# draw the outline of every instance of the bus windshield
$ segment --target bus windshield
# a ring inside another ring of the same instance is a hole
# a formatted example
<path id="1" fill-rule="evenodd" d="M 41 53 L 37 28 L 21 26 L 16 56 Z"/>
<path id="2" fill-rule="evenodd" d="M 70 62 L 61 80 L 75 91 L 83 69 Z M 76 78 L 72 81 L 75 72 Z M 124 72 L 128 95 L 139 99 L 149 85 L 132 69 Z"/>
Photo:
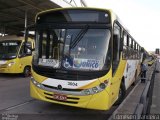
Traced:
<path id="1" fill-rule="evenodd" d="M 76 70 L 102 70 L 104 66 L 106 60 L 109 43 L 109 40 L 111 36 L 110 30 L 108 29 L 90 29 L 87 27 L 83 29 L 50 29 L 45 29 L 43 26 L 43 29 L 38 29 L 36 35 L 36 43 L 37 41 L 36 51 L 37 57 L 34 56 L 35 61 L 38 61 L 38 65 L 56 68 L 62 68 Z"/>
<path id="2" fill-rule="evenodd" d="M 3 60 L 16 58 L 17 54 L 18 51 L 21 43 L 21 41 L 16 40 L 18 41 L 13 40 L 15 41 L 9 40 L 5 40 L 7 41 L 0 41 L 0 59 Z"/>

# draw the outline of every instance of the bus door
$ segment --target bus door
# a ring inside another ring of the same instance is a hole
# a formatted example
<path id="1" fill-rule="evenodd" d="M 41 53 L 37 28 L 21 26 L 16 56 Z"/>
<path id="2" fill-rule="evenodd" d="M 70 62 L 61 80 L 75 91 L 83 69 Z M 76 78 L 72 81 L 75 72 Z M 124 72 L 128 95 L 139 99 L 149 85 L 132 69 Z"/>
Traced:
<path id="1" fill-rule="evenodd" d="M 25 42 L 23 42 L 19 52 L 18 58 L 19 56 L 19 65 L 22 73 L 23 72 L 24 72 L 25 67 L 27 66 L 31 66 L 32 55 L 32 51 L 29 49 L 25 47 L 23 46 L 25 46 L 24 43 Z M 31 43 L 30 41 L 26 43 L 27 46 L 31 48 L 32 48 L 32 41 Z"/>
<path id="2" fill-rule="evenodd" d="M 134 44 L 135 46 L 134 40 L 129 36 L 127 36 L 127 40 L 128 52 L 128 56 L 127 61 L 125 75 L 124 73 L 125 79 L 125 83 L 126 89 L 134 82 L 136 77 L 134 76 L 137 74 L 136 71 L 137 68 L 136 67 L 138 63 L 139 62 L 135 59 L 134 52 L 135 51 L 133 51 L 135 47 Z"/>
<path id="3" fill-rule="evenodd" d="M 111 82 L 112 82 L 111 90 L 111 94 L 112 98 L 111 96 L 112 99 L 110 100 L 114 102 L 117 98 L 117 94 L 119 93 L 119 85 L 121 80 L 121 76 L 122 72 L 121 74 L 122 71 L 119 66 L 120 60 L 120 51 L 121 53 L 120 48 L 121 37 L 120 33 L 121 35 L 121 30 L 120 26 L 117 26 L 119 25 L 115 23 L 114 25 L 113 38 L 113 51 L 112 66 L 112 75 L 113 77 Z"/>

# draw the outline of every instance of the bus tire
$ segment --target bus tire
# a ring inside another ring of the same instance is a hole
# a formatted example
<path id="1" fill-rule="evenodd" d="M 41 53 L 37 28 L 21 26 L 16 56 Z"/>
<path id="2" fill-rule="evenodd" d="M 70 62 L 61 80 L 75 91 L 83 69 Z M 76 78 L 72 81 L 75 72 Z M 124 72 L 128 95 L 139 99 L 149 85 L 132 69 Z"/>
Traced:
<path id="1" fill-rule="evenodd" d="M 126 89 L 124 83 L 125 82 L 121 82 L 120 89 L 119 88 L 119 93 L 117 101 L 116 100 L 115 105 L 120 105 L 124 99 L 126 94 Z"/>
<path id="2" fill-rule="evenodd" d="M 137 69 L 134 76 L 134 80 L 132 84 L 130 85 L 135 86 L 137 77 Z"/>
<path id="3" fill-rule="evenodd" d="M 28 66 L 26 66 L 23 71 L 23 76 L 25 77 L 29 77 L 31 74 L 31 68 Z"/>

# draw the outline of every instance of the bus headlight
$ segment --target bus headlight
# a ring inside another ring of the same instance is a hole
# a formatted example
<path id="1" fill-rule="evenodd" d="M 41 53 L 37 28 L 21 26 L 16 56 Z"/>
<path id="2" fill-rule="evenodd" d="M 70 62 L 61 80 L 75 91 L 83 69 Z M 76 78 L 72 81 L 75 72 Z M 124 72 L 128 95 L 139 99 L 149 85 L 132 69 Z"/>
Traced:
<path id="1" fill-rule="evenodd" d="M 92 88 L 83 90 L 82 92 L 86 95 L 89 95 L 97 93 L 102 91 L 107 87 L 108 83 L 109 80 L 105 80 L 104 82 L 99 84 L 99 86 L 96 86 Z"/>
<path id="2" fill-rule="evenodd" d="M 42 84 L 37 82 L 32 76 L 31 79 L 31 80 L 33 84 L 39 88 L 42 88 Z"/>
<path id="3" fill-rule="evenodd" d="M 106 84 L 104 83 L 102 83 L 98 86 L 102 89 L 105 89 L 106 88 Z"/>
<path id="4" fill-rule="evenodd" d="M 16 63 L 14 62 L 10 62 L 8 65 L 8 67 L 10 67 Z"/>
<path id="5" fill-rule="evenodd" d="M 86 95 L 90 95 L 91 93 L 89 89 L 85 89 L 87 90 L 84 90 L 84 92 Z"/>
<path id="6" fill-rule="evenodd" d="M 100 90 L 96 87 L 93 87 L 92 90 L 94 93 L 98 93 L 99 91 Z"/>

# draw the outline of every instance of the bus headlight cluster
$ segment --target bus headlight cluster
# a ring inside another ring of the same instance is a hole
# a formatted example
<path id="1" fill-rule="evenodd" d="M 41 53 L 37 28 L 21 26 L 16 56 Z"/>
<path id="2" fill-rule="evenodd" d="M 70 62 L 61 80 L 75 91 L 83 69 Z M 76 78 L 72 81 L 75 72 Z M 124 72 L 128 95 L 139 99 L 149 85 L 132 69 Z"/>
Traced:
<path id="1" fill-rule="evenodd" d="M 16 63 L 14 62 L 10 62 L 8 65 L 8 67 L 10 67 Z"/>
<path id="2" fill-rule="evenodd" d="M 38 82 L 32 77 L 31 76 L 31 80 L 33 84 L 39 88 L 42 88 L 42 84 Z"/>
<path id="3" fill-rule="evenodd" d="M 82 91 L 87 95 L 90 95 L 90 90 L 88 89 Z"/>
<path id="4" fill-rule="evenodd" d="M 104 90 L 108 84 L 108 80 L 104 81 L 104 82 L 99 84 L 99 86 L 96 86 L 92 88 L 83 90 L 83 92 L 82 90 L 83 94 L 87 95 L 91 95 L 97 93 L 98 93 Z"/>
<path id="5" fill-rule="evenodd" d="M 99 91 L 98 87 L 93 87 L 92 90 L 94 93 L 98 93 Z"/>
<path id="6" fill-rule="evenodd" d="M 99 87 L 102 89 L 105 89 L 106 88 L 106 84 L 104 83 L 100 83 Z"/>

